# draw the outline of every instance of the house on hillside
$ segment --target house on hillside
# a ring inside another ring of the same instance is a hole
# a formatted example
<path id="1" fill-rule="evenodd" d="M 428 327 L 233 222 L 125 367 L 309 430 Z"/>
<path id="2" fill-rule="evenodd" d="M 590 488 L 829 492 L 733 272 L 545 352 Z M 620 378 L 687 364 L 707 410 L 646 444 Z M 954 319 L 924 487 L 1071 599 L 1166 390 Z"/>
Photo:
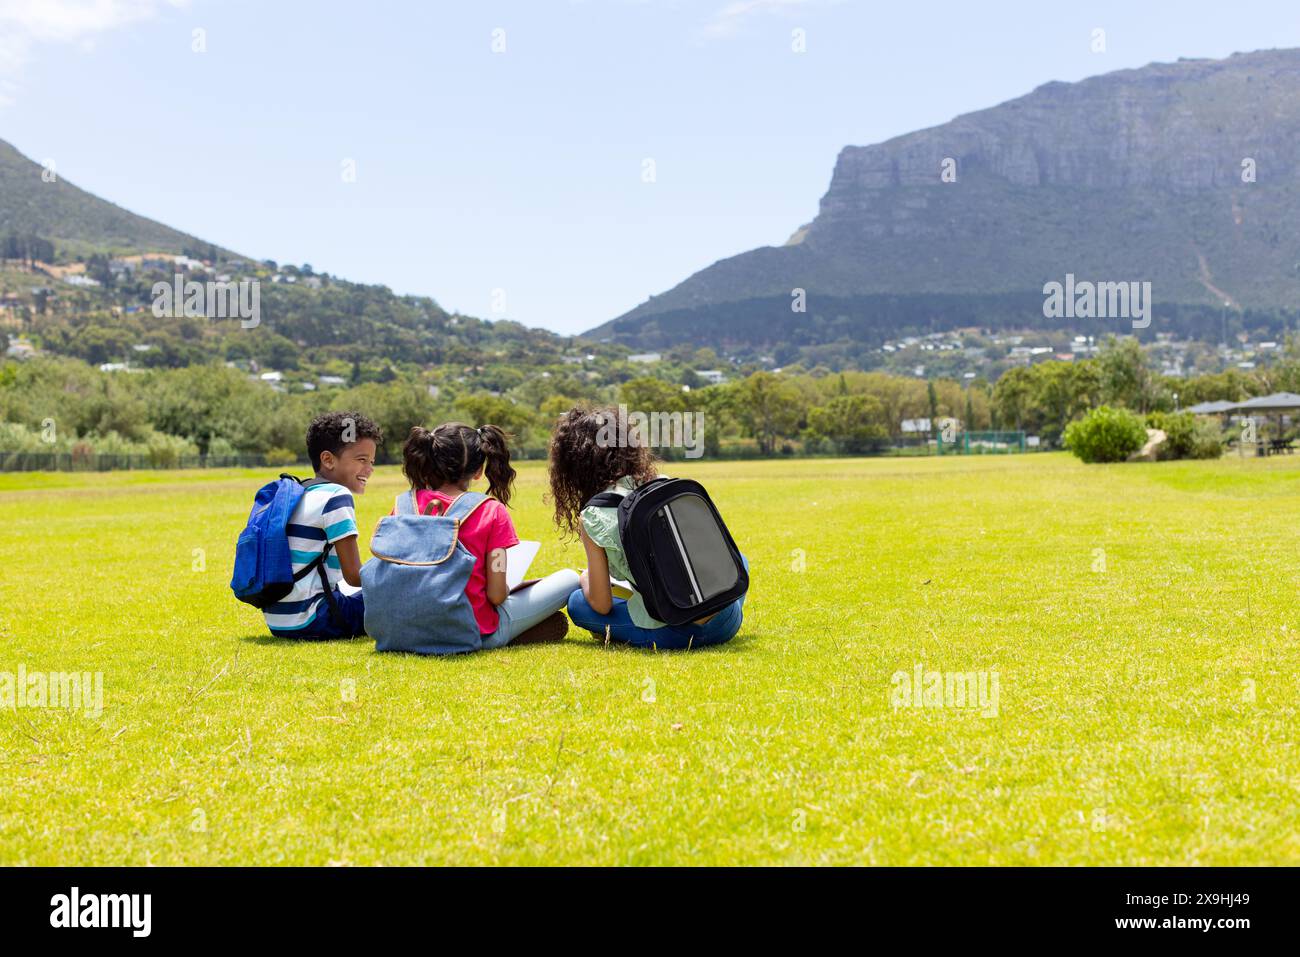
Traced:
<path id="1" fill-rule="evenodd" d="M 652 363 L 661 361 L 661 354 L 653 351 L 652 353 L 632 354 L 627 357 L 627 361 L 638 363 Z"/>
<path id="2" fill-rule="evenodd" d="M 29 341 L 25 339 L 19 338 L 11 341 L 8 346 L 5 353 L 7 357 L 23 360 L 36 356 L 38 353 Z"/>

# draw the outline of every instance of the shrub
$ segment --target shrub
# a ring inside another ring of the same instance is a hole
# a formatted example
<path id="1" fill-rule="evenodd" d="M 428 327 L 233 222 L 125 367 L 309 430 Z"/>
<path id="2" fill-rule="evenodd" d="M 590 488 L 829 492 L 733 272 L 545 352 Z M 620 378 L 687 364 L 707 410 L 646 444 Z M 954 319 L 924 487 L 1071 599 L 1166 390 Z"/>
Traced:
<path id="1" fill-rule="evenodd" d="M 265 453 L 265 459 L 268 466 L 285 466 L 292 465 L 298 462 L 300 457 L 298 453 L 285 448 L 274 448 Z"/>
<path id="2" fill-rule="evenodd" d="M 1064 445 L 1085 463 L 1096 463 L 1124 461 L 1128 456 L 1142 448 L 1146 441 L 1146 430 L 1140 417 L 1126 409 L 1109 407 L 1104 405 L 1090 411 L 1084 418 L 1070 423 L 1064 433 Z"/>
<path id="3" fill-rule="evenodd" d="M 197 445 L 186 439 L 151 430 L 144 443 L 151 464 L 157 467 L 175 468 L 180 464 L 182 459 L 197 456 L 199 451 Z"/>
<path id="4" fill-rule="evenodd" d="M 1152 412 L 1147 418 L 1147 427 L 1163 430 L 1168 438 L 1158 451 L 1159 459 L 1211 459 L 1220 457 L 1222 453 L 1222 442 L 1219 428 L 1211 421 L 1198 418 L 1189 412 L 1175 413 Z"/>

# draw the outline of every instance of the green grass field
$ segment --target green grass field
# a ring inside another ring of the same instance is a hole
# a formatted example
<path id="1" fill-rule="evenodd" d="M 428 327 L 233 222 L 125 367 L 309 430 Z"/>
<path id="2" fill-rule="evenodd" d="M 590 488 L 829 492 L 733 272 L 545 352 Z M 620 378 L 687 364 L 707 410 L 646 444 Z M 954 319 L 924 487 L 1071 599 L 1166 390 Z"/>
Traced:
<path id="1" fill-rule="evenodd" d="M 54 707 L 0 709 L 0 864 L 138 864 L 1235 864 L 1300 862 L 1300 760 L 1297 716 L 1300 459 L 1087 467 L 1056 454 L 1006 457 L 692 464 L 675 470 L 706 482 L 753 568 L 743 632 L 721 648 L 674 654 L 608 648 L 575 629 L 565 642 L 439 660 L 377 655 L 369 641 L 299 645 L 270 639 L 257 612 L 234 601 L 227 588 L 233 544 L 261 472 L 0 476 L 0 670 L 103 672 L 104 710 L 98 718 Z M 997 714 L 970 707 L 894 707 L 894 674 L 929 671 L 997 673 Z M 581 547 L 558 543 L 541 500 L 544 471 L 524 465 L 515 513 L 520 536 L 545 542 L 535 570 L 578 565 Z M 359 501 L 363 546 L 401 481 L 388 467 Z"/>

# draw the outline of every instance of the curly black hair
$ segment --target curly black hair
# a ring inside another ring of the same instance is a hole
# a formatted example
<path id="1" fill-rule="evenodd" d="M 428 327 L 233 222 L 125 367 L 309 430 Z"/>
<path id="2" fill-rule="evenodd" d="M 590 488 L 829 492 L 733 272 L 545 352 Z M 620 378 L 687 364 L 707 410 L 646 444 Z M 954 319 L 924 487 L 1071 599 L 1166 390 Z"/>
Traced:
<path id="1" fill-rule="evenodd" d="M 628 475 L 639 485 L 658 475 L 658 461 L 647 445 L 634 443 L 620 444 L 600 441 L 601 433 L 618 421 L 619 411 L 613 407 L 595 408 L 579 406 L 574 408 L 560 417 L 549 443 L 549 498 L 554 507 L 554 522 L 562 531 L 577 536 L 580 525 L 579 516 L 587 500 Z"/>
<path id="2" fill-rule="evenodd" d="M 363 438 L 373 439 L 378 447 L 383 441 L 382 430 L 372 419 L 356 411 L 325 412 L 315 417 L 309 425 L 306 435 L 307 450 L 314 470 L 319 471 L 321 454 L 325 451 L 338 455 L 349 445 Z"/>
<path id="3" fill-rule="evenodd" d="M 414 489 L 437 489 L 448 482 L 466 487 L 469 481 L 482 467 L 489 483 L 488 494 L 508 506 L 516 473 L 510 464 L 507 434 L 501 428 L 489 424 L 477 428 L 461 423 L 444 423 L 431 431 L 419 426 L 413 427 L 403 448 L 403 472 Z"/>

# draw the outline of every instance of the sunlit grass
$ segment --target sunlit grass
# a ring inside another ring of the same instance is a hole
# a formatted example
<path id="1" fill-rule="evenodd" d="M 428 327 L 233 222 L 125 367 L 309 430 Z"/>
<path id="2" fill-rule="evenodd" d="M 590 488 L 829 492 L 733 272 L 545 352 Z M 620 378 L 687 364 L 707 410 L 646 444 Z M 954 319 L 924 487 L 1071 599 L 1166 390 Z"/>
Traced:
<path id="1" fill-rule="evenodd" d="M 1060 454 L 962 459 L 832 460 L 673 465 L 707 484 L 751 564 L 752 586 L 741 635 L 715 650 L 660 654 L 605 647 L 576 629 L 562 646 L 526 647 L 445 660 L 376 655 L 369 641 L 299 645 L 270 640 L 256 611 L 234 601 L 227 588 L 232 549 L 260 472 L 0 476 L 0 671 L 103 671 L 106 709 L 98 719 L 54 709 L 0 710 L 0 863 L 910 863 L 1221 864 L 1299 861 L 1296 612 L 1300 459 L 1085 467 Z M 998 715 L 967 708 L 892 708 L 890 676 L 920 664 L 928 670 L 998 672 Z M 521 535 L 545 542 L 535 569 L 579 566 L 580 547 L 558 543 L 541 499 L 544 472 L 523 465 L 515 516 Z M 390 467 L 359 502 L 363 545 L 401 483 Z"/>

